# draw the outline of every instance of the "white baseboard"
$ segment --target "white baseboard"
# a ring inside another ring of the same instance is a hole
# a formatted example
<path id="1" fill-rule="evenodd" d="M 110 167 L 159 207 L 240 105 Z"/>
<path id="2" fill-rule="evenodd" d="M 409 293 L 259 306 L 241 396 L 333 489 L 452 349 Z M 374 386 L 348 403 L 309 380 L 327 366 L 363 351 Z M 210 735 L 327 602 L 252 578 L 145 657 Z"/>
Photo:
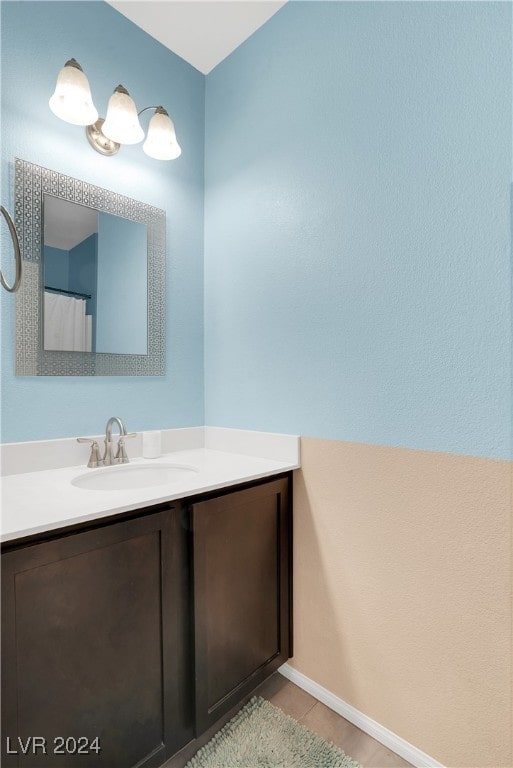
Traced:
<path id="1" fill-rule="evenodd" d="M 282 675 L 310 694 L 319 701 L 346 719 L 417 768 L 444 768 L 443 765 L 400 737 L 367 716 L 352 706 L 286 663 L 277 669 Z"/>

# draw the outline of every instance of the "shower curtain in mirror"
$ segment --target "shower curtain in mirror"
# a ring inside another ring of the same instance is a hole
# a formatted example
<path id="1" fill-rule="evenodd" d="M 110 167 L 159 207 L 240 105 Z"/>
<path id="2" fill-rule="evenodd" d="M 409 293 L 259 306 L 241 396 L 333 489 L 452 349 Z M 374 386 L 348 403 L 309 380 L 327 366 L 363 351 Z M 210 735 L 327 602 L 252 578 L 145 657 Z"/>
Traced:
<path id="1" fill-rule="evenodd" d="M 45 291 L 44 296 L 44 349 L 56 351 L 76 351 L 87 352 L 91 351 L 91 316 L 86 314 L 86 300 L 78 299 L 60 294 L 55 294 Z"/>

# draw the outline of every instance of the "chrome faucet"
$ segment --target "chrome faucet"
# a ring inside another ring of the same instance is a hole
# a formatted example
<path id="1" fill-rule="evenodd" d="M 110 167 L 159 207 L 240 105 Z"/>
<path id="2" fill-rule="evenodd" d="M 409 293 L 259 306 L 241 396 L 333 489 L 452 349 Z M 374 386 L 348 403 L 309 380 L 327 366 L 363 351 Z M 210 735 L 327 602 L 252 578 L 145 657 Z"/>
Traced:
<path id="1" fill-rule="evenodd" d="M 119 463 L 128 463 L 129 460 L 126 454 L 124 444 L 124 440 L 127 434 L 126 429 L 122 421 L 119 417 L 111 417 L 108 421 L 106 427 L 105 442 L 104 440 L 105 448 L 103 459 L 103 465 L 108 466 Z M 112 450 L 112 428 L 115 423 L 117 423 L 119 430 L 119 434 L 118 449 L 115 457 L 113 459 Z"/>
<path id="2" fill-rule="evenodd" d="M 129 463 L 129 459 L 126 452 L 125 445 L 125 439 L 134 437 L 137 433 L 127 433 L 123 421 L 118 417 L 112 417 L 107 421 L 104 444 L 105 446 L 103 458 L 100 457 L 98 442 L 96 440 L 87 438 L 77 438 L 77 442 L 87 442 L 91 443 L 91 454 L 87 466 L 93 468 L 125 463 Z M 115 456 L 113 458 L 112 443 L 112 429 L 114 424 L 117 424 L 119 429 L 119 437 Z"/>

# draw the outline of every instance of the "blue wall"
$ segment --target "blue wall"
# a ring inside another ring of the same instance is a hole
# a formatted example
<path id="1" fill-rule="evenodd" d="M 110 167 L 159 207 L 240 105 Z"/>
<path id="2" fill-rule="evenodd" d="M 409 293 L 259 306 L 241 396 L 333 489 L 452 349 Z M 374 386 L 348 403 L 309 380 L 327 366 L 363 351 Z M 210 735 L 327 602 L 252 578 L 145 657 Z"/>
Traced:
<path id="1" fill-rule="evenodd" d="M 95 232 L 70 250 L 69 269 L 69 290 L 92 296 L 86 300 L 86 314 L 93 315 L 92 326 L 92 348 L 95 349 L 96 329 L 97 280 L 98 258 L 98 236 Z"/>
<path id="2" fill-rule="evenodd" d="M 509 188 L 511 177 L 511 5 L 502 3 L 290 2 L 207 77 L 206 103 L 205 232 L 205 350 L 206 420 L 207 424 L 305 434 L 312 436 L 493 457 L 511 457 L 511 268 Z"/>
<path id="3" fill-rule="evenodd" d="M 69 251 L 45 245 L 44 249 L 43 266 L 44 284 L 54 288 L 69 290 L 69 282 L 70 260 Z"/>
<path id="4" fill-rule="evenodd" d="M 96 351 L 101 352 L 147 355 L 148 321 L 147 276 L 147 226 L 142 223 L 128 220 L 108 214 L 100 213 L 98 219 L 98 275 Z M 125 308 L 120 312 L 120 304 Z"/>
<path id="5" fill-rule="evenodd" d="M 290 2 L 206 78 L 206 133 L 204 137 L 205 78 L 102 2 L 2 2 L 2 200 L 12 205 L 14 155 L 166 208 L 167 217 L 167 370 L 164 378 L 18 378 L 14 376 L 14 300 L 2 291 L 3 440 L 37 439 L 100 431 L 107 417 L 118 412 L 132 429 L 208 423 L 495 457 L 511 456 L 511 242 L 509 196 L 511 173 L 511 5 L 506 3 Z M 125 83 L 139 106 L 164 102 L 175 121 L 184 155 L 177 161 L 163 164 L 146 157 L 140 146 L 124 147 L 116 158 L 104 158 L 89 149 L 81 129 L 58 121 L 47 105 L 60 66 L 72 55 L 84 65 L 101 115 L 115 84 Z M 10 254 L 2 254 L 2 267 L 10 274 Z M 203 230 L 204 152 L 206 221 Z M 205 312 L 205 356 L 203 361 L 203 299 Z"/>
<path id="6" fill-rule="evenodd" d="M 109 415 L 121 415 L 130 430 L 204 424 L 203 367 L 203 226 L 204 76 L 143 32 L 104 2 L 1 2 L 2 112 L 2 203 L 13 210 L 13 163 L 15 155 L 167 210 L 167 317 L 167 364 L 165 377 L 31 378 L 14 376 L 14 299 L 2 290 L 2 441 L 17 441 L 96 433 L 102 430 Z M 93 98 L 100 113 L 104 117 L 109 96 L 119 82 L 127 87 L 139 108 L 152 104 L 165 104 L 173 118 L 183 153 L 179 159 L 165 164 L 147 157 L 140 146 L 125 147 L 113 158 L 102 157 L 89 147 L 82 128 L 66 124 L 51 113 L 48 104 L 59 69 L 73 55 L 83 66 L 91 85 Z M 11 275 L 11 252 L 1 256 L 4 273 Z M 130 312 L 122 304 L 119 312 Z"/>

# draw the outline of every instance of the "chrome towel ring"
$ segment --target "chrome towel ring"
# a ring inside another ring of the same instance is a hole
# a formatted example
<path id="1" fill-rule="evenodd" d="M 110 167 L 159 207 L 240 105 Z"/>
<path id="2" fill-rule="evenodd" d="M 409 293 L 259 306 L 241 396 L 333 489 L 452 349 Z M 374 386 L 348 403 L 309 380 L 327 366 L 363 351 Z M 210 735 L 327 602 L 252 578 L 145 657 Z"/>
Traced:
<path id="1" fill-rule="evenodd" d="M 9 286 L 5 280 L 1 271 L 0 272 L 0 281 L 2 286 L 9 292 L 13 293 L 17 291 L 21 282 L 22 270 L 22 262 L 19 241 L 15 226 L 8 212 L 4 207 L 0 205 L 0 210 L 7 223 L 12 240 L 15 254 L 16 270 L 13 285 Z"/>

